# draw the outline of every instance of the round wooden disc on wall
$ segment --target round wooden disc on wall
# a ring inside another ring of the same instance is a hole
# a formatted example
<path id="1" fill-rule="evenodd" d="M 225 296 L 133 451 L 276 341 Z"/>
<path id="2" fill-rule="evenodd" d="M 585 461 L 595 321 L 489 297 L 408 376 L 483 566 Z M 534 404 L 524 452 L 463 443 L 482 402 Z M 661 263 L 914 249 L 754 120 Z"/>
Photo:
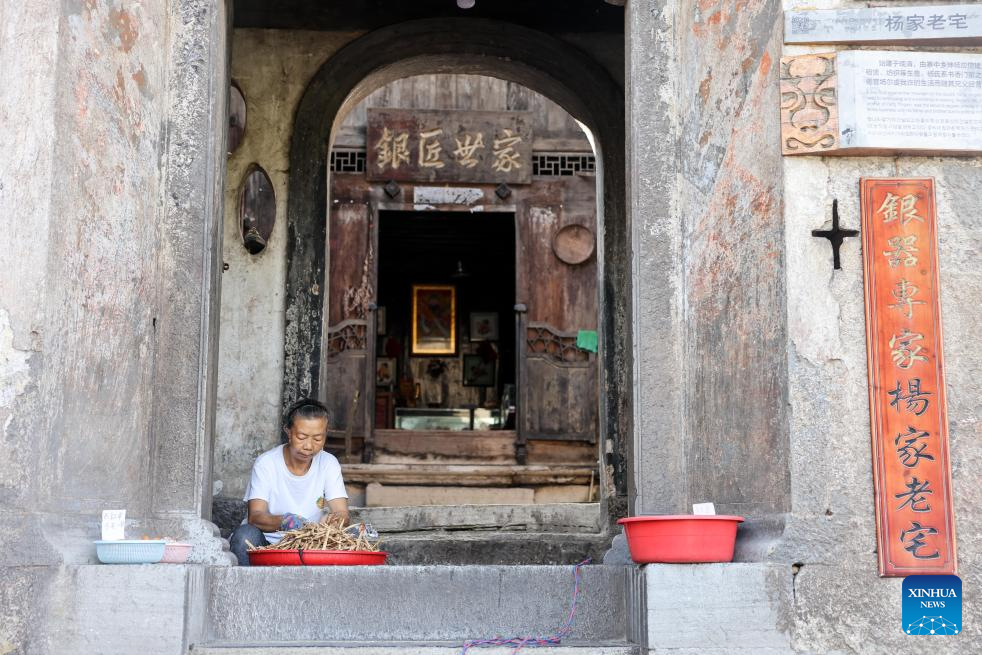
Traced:
<path id="1" fill-rule="evenodd" d="M 228 112 L 229 118 L 228 126 L 227 147 L 228 154 L 231 155 L 238 147 L 243 139 L 246 127 L 246 105 L 244 97 L 237 85 L 233 82 L 230 88 Z"/>
<path id="2" fill-rule="evenodd" d="M 580 264 L 588 260 L 593 253 L 595 246 L 595 238 L 593 232 L 588 227 L 573 223 L 562 228 L 554 236 L 552 245 L 555 255 L 563 262 L 572 265 Z"/>

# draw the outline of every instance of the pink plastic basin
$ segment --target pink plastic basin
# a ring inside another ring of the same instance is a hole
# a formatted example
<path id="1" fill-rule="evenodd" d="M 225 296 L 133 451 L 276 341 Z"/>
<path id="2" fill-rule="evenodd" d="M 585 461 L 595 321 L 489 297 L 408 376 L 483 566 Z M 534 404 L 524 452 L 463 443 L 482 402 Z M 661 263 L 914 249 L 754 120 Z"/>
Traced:
<path id="1" fill-rule="evenodd" d="M 643 516 L 624 518 L 618 521 L 624 528 L 632 560 L 637 563 L 687 563 L 732 562 L 738 523 L 743 522 L 744 517 L 721 515 L 666 515 L 662 516 Z"/>
<path id="2" fill-rule="evenodd" d="M 161 563 L 169 563 L 182 564 L 187 562 L 192 548 L 191 544 L 169 542 L 165 545 L 164 554 Z"/>

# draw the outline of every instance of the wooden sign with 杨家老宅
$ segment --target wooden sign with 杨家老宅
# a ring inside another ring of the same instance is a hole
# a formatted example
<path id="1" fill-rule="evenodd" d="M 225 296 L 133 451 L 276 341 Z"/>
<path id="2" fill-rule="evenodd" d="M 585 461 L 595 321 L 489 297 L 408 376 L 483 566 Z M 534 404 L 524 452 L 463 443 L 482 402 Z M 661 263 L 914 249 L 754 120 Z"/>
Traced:
<path id="1" fill-rule="evenodd" d="M 856 50 L 782 57 L 780 82 L 782 155 L 968 154 L 982 152 L 982 54 Z"/>
<path id="2" fill-rule="evenodd" d="M 865 178 L 861 180 L 861 200 L 871 435 L 879 571 L 881 576 L 905 576 L 915 574 L 955 574 L 957 568 L 942 343 L 934 182 L 932 178 L 900 179 Z"/>

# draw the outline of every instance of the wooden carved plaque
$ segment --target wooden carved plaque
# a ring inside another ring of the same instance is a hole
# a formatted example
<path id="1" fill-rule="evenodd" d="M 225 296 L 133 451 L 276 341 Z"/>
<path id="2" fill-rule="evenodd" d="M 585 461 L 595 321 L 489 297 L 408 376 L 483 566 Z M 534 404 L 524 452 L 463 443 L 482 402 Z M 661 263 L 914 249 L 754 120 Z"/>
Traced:
<path id="1" fill-rule="evenodd" d="M 530 183 L 532 174 L 532 122 L 530 112 L 496 112 L 404 109 L 369 109 L 367 132 L 367 178 L 374 181 L 468 182 L 522 184 Z"/>
<path id="2" fill-rule="evenodd" d="M 957 567 L 943 365 L 934 184 L 933 179 L 867 179 L 861 179 L 861 196 L 870 408 L 879 571 L 881 576 L 905 576 L 913 574 L 954 574 Z"/>
<path id="3" fill-rule="evenodd" d="M 782 57 L 780 86 L 781 98 L 781 136 L 782 154 L 788 155 L 801 154 L 818 154 L 836 149 L 838 145 L 838 111 L 836 85 L 837 81 L 835 52 L 818 54 Z"/>

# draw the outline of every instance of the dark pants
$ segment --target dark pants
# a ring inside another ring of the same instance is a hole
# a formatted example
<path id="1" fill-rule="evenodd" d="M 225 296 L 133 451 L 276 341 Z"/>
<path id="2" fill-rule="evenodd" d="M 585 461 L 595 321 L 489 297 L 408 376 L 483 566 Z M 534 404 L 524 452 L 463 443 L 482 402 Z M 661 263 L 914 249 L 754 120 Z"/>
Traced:
<path id="1" fill-rule="evenodd" d="M 260 547 L 270 545 L 261 529 L 247 523 L 239 525 L 232 533 L 229 539 L 231 552 L 237 557 L 240 566 L 249 566 L 250 562 L 248 556 L 248 548 L 246 541 L 250 542 L 253 546 Z"/>

